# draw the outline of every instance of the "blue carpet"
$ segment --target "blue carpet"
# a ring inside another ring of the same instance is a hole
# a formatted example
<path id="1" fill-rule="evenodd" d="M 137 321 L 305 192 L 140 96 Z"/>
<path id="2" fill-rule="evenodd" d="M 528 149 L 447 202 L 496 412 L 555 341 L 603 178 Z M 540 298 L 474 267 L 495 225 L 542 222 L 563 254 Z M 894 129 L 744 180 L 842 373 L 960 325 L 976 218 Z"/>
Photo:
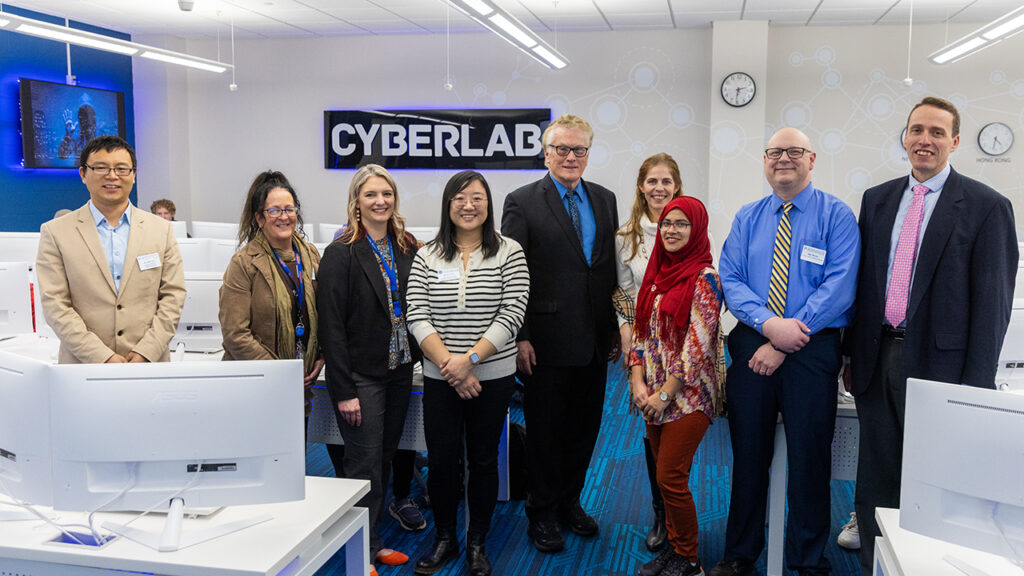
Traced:
<path id="1" fill-rule="evenodd" d="M 547 576 L 573 576 L 585 574 L 599 576 L 633 576 L 641 564 L 653 557 L 643 543 L 653 517 L 643 452 L 641 420 L 628 414 L 627 382 L 621 369 L 610 364 L 606 402 L 601 433 L 588 474 L 587 484 L 581 499 L 582 506 L 598 520 L 600 535 L 588 540 L 566 533 L 566 549 L 562 553 L 551 555 L 536 552 L 526 534 L 527 522 L 523 501 L 498 502 L 486 548 L 497 576 L 540 574 Z M 691 486 L 698 511 L 699 529 L 699 554 L 706 571 L 722 558 L 728 509 L 732 458 L 727 420 L 718 419 L 709 429 L 696 456 L 691 473 Z M 428 552 L 433 541 L 432 514 L 425 510 L 429 528 L 419 533 L 406 532 L 386 514 L 381 526 L 383 540 L 388 546 L 410 555 L 410 563 L 398 567 L 377 566 L 380 576 L 412 576 L 415 560 Z M 860 573 L 856 554 L 838 547 L 834 539 L 852 509 L 854 482 L 832 481 L 832 536 L 826 552 L 836 576 L 854 576 Z M 323 445 L 307 444 L 307 475 L 333 476 L 333 469 Z M 343 553 L 339 552 L 317 572 L 317 576 L 340 576 L 345 574 Z M 462 576 L 467 574 L 463 555 L 438 575 Z M 512 403 L 512 420 L 522 422 L 522 406 Z M 757 574 L 765 574 L 765 553 L 757 562 Z M 412 497 L 420 497 L 420 488 L 414 485 Z M 464 517 L 460 506 L 460 535 Z"/>

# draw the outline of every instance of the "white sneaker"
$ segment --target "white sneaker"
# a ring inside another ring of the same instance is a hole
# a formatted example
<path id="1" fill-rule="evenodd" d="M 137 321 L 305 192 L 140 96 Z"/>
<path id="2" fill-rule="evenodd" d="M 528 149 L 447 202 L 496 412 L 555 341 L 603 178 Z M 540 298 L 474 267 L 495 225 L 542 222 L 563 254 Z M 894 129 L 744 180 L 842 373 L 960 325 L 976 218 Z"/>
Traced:
<path id="1" fill-rule="evenodd" d="M 859 550 L 861 546 L 858 525 L 855 511 L 850 514 L 850 519 L 842 528 L 837 538 L 838 545 L 844 548 L 852 550 Z"/>

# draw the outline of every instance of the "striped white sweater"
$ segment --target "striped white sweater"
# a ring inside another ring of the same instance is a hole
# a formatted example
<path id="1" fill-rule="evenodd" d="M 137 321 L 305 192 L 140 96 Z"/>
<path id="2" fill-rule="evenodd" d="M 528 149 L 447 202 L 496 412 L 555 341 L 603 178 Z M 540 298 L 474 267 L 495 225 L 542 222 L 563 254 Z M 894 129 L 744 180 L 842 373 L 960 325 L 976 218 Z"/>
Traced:
<path id="1" fill-rule="evenodd" d="M 483 361 L 473 371 L 481 382 L 514 374 L 516 353 L 515 337 L 523 323 L 529 294 L 529 273 L 522 247 L 511 238 L 501 237 L 502 242 L 496 255 L 485 259 L 480 248 L 471 253 L 468 266 L 464 266 L 460 254 L 452 261 L 444 261 L 430 243 L 418 251 L 413 263 L 408 282 L 408 329 L 419 343 L 436 332 L 452 355 L 463 354 L 484 337 L 497 349 L 497 353 Z M 438 366 L 424 357 L 423 370 L 425 376 L 443 380 Z"/>

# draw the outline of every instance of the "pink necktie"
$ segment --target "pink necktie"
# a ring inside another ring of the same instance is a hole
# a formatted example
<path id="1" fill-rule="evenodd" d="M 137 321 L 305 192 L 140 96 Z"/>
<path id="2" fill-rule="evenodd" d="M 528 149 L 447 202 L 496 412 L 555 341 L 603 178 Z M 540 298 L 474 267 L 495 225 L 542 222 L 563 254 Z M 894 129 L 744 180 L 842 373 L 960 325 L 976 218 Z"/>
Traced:
<path id="1" fill-rule="evenodd" d="M 902 225 L 890 277 L 885 310 L 886 321 L 893 327 L 898 327 L 905 319 L 908 306 L 908 294 L 918 246 L 918 237 L 923 216 L 924 200 L 925 196 L 930 190 L 926 185 L 918 184 L 913 187 L 912 191 L 914 195 L 912 202 Z"/>

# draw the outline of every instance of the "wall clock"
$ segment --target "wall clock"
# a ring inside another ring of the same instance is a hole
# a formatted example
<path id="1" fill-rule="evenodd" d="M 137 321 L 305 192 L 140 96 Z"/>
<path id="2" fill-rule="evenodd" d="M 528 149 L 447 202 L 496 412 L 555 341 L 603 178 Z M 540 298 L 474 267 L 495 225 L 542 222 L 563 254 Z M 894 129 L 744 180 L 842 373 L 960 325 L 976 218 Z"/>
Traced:
<path id="1" fill-rule="evenodd" d="M 742 72 L 734 72 L 725 77 L 721 85 L 721 95 L 724 101 L 731 106 L 736 107 L 742 107 L 750 103 L 754 97 L 756 90 L 756 85 L 753 79 L 749 74 Z"/>
<path id="2" fill-rule="evenodd" d="M 1000 122 L 994 122 L 988 124 L 981 129 L 978 135 L 978 144 L 980 149 L 986 154 L 992 156 L 998 156 L 1007 152 L 1013 144 L 1014 136 L 1013 132 L 1009 126 Z"/>

